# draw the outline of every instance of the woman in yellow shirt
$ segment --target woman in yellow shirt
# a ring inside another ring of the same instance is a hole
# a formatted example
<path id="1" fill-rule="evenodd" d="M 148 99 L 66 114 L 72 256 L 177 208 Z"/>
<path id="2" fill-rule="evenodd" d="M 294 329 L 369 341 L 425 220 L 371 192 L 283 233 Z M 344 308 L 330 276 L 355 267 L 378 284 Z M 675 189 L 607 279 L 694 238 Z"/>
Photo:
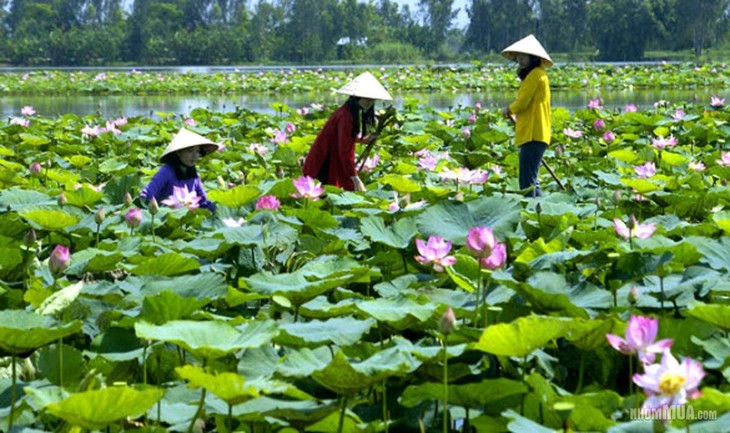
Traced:
<path id="1" fill-rule="evenodd" d="M 508 59 L 519 63 L 518 75 L 522 82 L 519 88 L 517 98 L 503 109 L 503 114 L 515 121 L 515 143 L 519 148 L 519 185 L 521 190 L 534 186 L 534 189 L 526 194 L 531 197 L 536 197 L 542 194 L 538 178 L 538 174 L 544 152 L 550 143 L 551 135 L 551 96 L 548 77 L 545 68 L 551 66 L 553 62 L 545 50 L 532 34 L 505 48 L 501 54 Z"/>

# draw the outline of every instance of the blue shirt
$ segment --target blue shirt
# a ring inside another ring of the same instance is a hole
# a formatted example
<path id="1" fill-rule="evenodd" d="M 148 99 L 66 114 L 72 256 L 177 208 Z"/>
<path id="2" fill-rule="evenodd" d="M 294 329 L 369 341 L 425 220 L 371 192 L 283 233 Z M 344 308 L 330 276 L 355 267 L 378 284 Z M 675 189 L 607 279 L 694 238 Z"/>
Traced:
<path id="1" fill-rule="evenodd" d="M 198 177 L 182 180 L 178 179 L 174 169 L 171 165 L 164 164 L 140 194 L 141 199 L 150 200 L 153 196 L 159 202 L 168 198 L 172 195 L 174 186 L 181 188 L 186 186 L 189 191 L 195 191 L 196 195 L 201 198 L 199 205 L 213 212 L 215 211 L 215 203 L 208 200 L 200 177 Z"/>

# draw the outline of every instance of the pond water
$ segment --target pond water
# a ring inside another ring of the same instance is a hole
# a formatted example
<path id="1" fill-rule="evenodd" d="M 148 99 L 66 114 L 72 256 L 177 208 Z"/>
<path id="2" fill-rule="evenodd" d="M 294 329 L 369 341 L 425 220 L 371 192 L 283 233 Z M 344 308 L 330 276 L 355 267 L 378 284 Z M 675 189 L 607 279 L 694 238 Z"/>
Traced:
<path id="1" fill-rule="evenodd" d="M 232 111 L 239 107 L 253 111 L 271 114 L 276 113 L 271 103 L 283 103 L 294 109 L 317 103 L 333 104 L 343 102 L 343 95 L 333 94 L 302 93 L 298 94 L 214 95 L 176 95 L 112 96 L 106 95 L 84 96 L 0 96 L 0 114 L 4 120 L 19 115 L 22 107 L 29 105 L 34 107 L 38 115 L 52 117 L 68 113 L 74 113 L 81 116 L 98 112 L 105 118 L 144 116 L 156 117 L 157 112 L 170 112 L 184 116 L 199 107 L 208 108 L 215 111 Z M 687 102 L 709 104 L 711 95 L 730 98 L 730 91 L 726 89 L 721 91 L 710 89 L 678 90 L 635 90 L 631 91 L 596 90 L 566 91 L 553 90 L 552 95 L 553 107 L 564 107 L 571 111 L 586 107 L 589 101 L 601 97 L 606 108 L 622 108 L 631 102 L 641 108 L 651 107 L 657 101 L 664 100 L 674 103 Z M 445 111 L 460 106 L 471 106 L 478 102 L 486 109 L 496 109 L 503 106 L 514 98 L 516 92 L 495 91 L 479 93 L 418 93 L 395 96 L 394 105 L 398 108 L 403 106 L 405 97 L 418 99 L 422 105 Z"/>

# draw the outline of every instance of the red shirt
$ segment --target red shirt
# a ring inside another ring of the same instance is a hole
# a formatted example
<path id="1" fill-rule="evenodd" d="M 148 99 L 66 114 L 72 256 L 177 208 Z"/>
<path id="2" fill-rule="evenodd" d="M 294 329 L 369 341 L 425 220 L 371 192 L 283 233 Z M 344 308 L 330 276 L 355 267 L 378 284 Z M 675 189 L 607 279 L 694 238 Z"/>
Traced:
<path id="1" fill-rule="evenodd" d="M 303 165 L 303 174 L 319 180 L 326 184 L 333 185 L 349 191 L 354 191 L 354 184 L 351 178 L 357 175 L 355 165 L 355 148 L 356 138 L 351 136 L 354 123 L 353 115 L 348 104 L 344 104 L 331 115 L 313 143 Z"/>

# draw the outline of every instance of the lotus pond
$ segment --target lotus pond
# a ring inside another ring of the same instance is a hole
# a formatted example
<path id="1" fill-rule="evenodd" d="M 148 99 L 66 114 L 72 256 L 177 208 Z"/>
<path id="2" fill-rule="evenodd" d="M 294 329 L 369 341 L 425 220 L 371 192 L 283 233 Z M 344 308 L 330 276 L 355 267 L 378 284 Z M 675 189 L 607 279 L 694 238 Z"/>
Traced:
<path id="1" fill-rule="evenodd" d="M 30 106 L 0 126 L 0 306 L 0 431 L 50 431 L 387 432 L 728 431 L 730 402 L 730 209 L 730 111 L 720 96 L 700 103 L 659 102 L 649 109 L 604 107 L 599 99 L 572 113 L 562 107 L 553 109 L 553 141 L 545 158 L 566 190 L 542 171 L 543 198 L 526 200 L 517 189 L 517 154 L 511 142 L 513 131 L 497 110 L 477 106 L 457 107 L 445 113 L 406 99 L 394 125 L 387 128 L 361 169 L 367 192 L 355 193 L 302 183 L 300 162 L 335 105 L 275 106 L 276 114 L 199 109 L 183 114 L 157 112 L 155 117 L 104 118 L 98 115 L 42 117 Z M 182 125 L 222 143 L 223 148 L 197 164 L 217 213 L 187 207 L 148 209 L 133 198 L 157 170 L 159 154 Z M 656 409 L 681 408 L 662 418 Z"/>

